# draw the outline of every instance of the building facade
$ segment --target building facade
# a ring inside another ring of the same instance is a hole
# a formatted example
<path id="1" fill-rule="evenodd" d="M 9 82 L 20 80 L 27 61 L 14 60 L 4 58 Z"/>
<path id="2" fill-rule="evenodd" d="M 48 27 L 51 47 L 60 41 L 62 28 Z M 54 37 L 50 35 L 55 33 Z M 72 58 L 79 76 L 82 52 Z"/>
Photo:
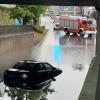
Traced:
<path id="1" fill-rule="evenodd" d="M 63 16 L 61 15 L 71 16 L 75 16 L 73 15 L 78 16 L 89 16 L 93 11 L 97 11 L 95 9 L 95 7 L 91 7 L 87 6 L 89 7 L 85 6 L 52 6 L 50 7 L 51 9 L 53 17 L 54 16 L 58 15 Z"/>

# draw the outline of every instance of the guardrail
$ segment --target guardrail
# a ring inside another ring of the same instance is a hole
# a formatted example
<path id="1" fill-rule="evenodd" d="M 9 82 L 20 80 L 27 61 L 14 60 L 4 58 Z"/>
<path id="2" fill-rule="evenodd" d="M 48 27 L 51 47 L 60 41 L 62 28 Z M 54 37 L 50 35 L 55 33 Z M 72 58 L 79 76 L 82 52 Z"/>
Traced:
<path id="1" fill-rule="evenodd" d="M 14 34 L 19 33 L 30 32 L 34 31 L 34 27 L 31 25 L 24 25 L 26 26 L 20 25 L 15 25 L 17 26 L 13 25 L 8 25 L 10 26 L 0 26 L 0 35 L 11 34 L 12 34 L 16 33 Z"/>

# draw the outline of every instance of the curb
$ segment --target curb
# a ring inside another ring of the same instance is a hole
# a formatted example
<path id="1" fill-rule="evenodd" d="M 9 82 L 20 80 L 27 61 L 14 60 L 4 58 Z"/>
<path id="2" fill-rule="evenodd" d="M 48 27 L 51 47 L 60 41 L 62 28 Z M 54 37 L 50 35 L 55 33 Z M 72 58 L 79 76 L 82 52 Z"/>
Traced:
<path id="1" fill-rule="evenodd" d="M 44 41 L 49 33 L 50 29 L 48 29 L 48 30 L 45 34 L 42 40 L 37 44 L 33 45 L 35 47 L 41 45 Z"/>
<path id="2" fill-rule="evenodd" d="M 87 75 L 85 81 L 83 85 L 83 88 L 82 89 L 78 100 L 95 100 L 95 96 L 97 84 L 98 72 L 99 71 L 98 68 L 98 62 L 97 62 L 95 57 L 94 57 L 91 62 Z"/>
<path id="3" fill-rule="evenodd" d="M 23 32 L 21 35 L 20 33 L 8 34 L 0 35 L 0 38 L 7 37 L 5 38 L 10 37 L 23 35 L 34 34 L 34 30 L 33 32 Z"/>

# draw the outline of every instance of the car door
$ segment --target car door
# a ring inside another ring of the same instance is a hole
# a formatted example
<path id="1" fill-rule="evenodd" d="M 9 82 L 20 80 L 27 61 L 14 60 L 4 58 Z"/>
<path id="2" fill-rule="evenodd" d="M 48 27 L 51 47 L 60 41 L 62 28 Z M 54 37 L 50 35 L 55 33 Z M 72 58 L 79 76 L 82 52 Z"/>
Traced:
<path id="1" fill-rule="evenodd" d="M 46 71 L 45 72 L 46 77 L 48 78 L 52 78 L 52 74 L 53 68 L 50 64 L 46 63 L 42 64 L 44 65 Z"/>
<path id="2" fill-rule="evenodd" d="M 42 63 L 37 63 L 39 64 L 36 64 L 35 68 L 34 68 L 36 76 L 36 78 L 38 81 L 42 81 L 46 80 L 45 75 L 45 68 Z"/>

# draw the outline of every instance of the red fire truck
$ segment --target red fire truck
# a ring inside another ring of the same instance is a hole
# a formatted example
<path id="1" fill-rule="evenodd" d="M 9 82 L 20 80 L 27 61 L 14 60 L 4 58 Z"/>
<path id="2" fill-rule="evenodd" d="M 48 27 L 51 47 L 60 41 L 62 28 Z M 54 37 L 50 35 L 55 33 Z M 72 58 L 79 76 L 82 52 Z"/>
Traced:
<path id="1" fill-rule="evenodd" d="M 96 33 L 96 24 L 95 20 L 91 18 L 86 18 L 78 16 L 80 17 L 74 17 L 76 16 L 72 17 L 66 17 L 68 18 L 64 17 L 59 17 L 59 21 L 57 18 L 57 26 L 59 22 L 59 29 L 60 29 L 64 30 L 67 35 L 71 33 L 76 33 L 80 35 L 81 36 L 87 36 L 85 35 L 90 36 Z"/>

